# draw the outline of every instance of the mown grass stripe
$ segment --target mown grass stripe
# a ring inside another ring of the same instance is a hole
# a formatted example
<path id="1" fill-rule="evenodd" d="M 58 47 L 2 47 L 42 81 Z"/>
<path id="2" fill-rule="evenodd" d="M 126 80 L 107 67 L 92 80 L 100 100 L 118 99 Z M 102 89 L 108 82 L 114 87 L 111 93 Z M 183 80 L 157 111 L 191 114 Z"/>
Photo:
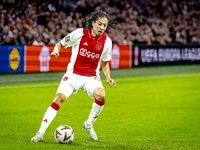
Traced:
<path id="1" fill-rule="evenodd" d="M 142 77 L 132 77 L 124 78 L 126 77 L 120 78 L 116 78 L 115 81 L 118 82 L 127 81 L 142 80 L 147 80 L 158 79 L 173 78 L 187 77 L 191 77 L 200 76 L 200 73 L 189 73 L 187 74 L 181 74 L 165 75 L 157 75 L 145 77 L 144 76 Z M 0 89 L 5 89 L 20 88 L 38 87 L 51 86 L 57 86 L 60 84 L 58 83 L 52 83 L 54 84 L 50 83 L 52 84 L 35 84 L 27 85 L 11 86 L 4 86 L 0 87 Z M 106 82 L 106 79 L 102 79 L 102 82 Z"/>

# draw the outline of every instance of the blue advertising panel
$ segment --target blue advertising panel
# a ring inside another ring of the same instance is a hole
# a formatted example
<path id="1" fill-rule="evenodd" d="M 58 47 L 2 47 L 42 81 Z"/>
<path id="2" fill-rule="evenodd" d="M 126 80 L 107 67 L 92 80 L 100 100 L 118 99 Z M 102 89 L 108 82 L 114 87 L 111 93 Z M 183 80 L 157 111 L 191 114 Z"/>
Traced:
<path id="1" fill-rule="evenodd" d="M 0 46 L 0 74 L 7 73 L 15 73 L 24 72 L 24 47 L 26 46 Z"/>

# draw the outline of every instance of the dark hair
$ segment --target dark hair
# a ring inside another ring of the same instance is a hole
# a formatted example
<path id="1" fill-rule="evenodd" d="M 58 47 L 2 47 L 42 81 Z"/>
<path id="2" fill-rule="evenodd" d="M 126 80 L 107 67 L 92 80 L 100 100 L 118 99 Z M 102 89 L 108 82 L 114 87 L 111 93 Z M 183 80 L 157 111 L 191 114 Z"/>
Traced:
<path id="1" fill-rule="evenodd" d="M 107 18 L 108 20 L 108 24 L 107 29 L 114 28 L 115 28 L 115 26 L 117 23 L 117 21 L 115 21 L 111 20 L 107 14 L 105 12 L 101 11 L 96 11 L 98 12 L 94 12 L 90 14 L 89 15 L 89 19 L 87 21 L 86 28 L 88 29 L 92 29 L 93 28 L 92 24 L 93 20 L 94 22 L 98 20 L 100 18 Z"/>

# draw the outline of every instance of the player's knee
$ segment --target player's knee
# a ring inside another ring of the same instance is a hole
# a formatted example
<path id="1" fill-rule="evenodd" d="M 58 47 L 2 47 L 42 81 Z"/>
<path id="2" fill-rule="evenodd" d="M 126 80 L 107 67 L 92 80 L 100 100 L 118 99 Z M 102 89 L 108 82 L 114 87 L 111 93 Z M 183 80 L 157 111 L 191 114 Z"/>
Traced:
<path id="1" fill-rule="evenodd" d="M 99 101 L 105 101 L 105 95 L 101 94 L 103 95 L 99 95 L 95 98 Z"/>
<path id="2" fill-rule="evenodd" d="M 105 90 L 101 88 L 97 89 L 94 90 L 94 95 L 95 99 L 97 99 L 99 101 L 105 101 L 106 96 L 105 95 Z"/>
<path id="3" fill-rule="evenodd" d="M 54 98 L 54 103 L 55 103 L 59 106 L 61 106 L 64 102 L 66 100 L 66 96 L 64 94 L 58 93 L 57 92 L 55 99 Z"/>
<path id="4" fill-rule="evenodd" d="M 105 95 L 98 95 L 100 96 L 96 99 L 99 101 L 105 101 Z"/>

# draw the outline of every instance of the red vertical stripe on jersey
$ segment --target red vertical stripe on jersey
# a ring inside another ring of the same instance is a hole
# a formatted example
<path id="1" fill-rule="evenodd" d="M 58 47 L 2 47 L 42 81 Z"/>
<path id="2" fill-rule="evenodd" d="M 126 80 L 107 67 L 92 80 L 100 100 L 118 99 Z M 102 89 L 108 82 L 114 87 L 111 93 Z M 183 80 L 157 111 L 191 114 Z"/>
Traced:
<path id="1" fill-rule="evenodd" d="M 96 70 L 100 61 L 100 60 L 104 47 L 107 36 L 104 34 L 103 33 L 100 37 L 96 37 L 96 38 L 92 36 L 88 29 L 83 29 L 83 34 L 84 34 L 80 41 L 79 48 L 76 60 L 74 66 L 74 68 L 73 73 L 85 76 L 96 76 Z"/>

